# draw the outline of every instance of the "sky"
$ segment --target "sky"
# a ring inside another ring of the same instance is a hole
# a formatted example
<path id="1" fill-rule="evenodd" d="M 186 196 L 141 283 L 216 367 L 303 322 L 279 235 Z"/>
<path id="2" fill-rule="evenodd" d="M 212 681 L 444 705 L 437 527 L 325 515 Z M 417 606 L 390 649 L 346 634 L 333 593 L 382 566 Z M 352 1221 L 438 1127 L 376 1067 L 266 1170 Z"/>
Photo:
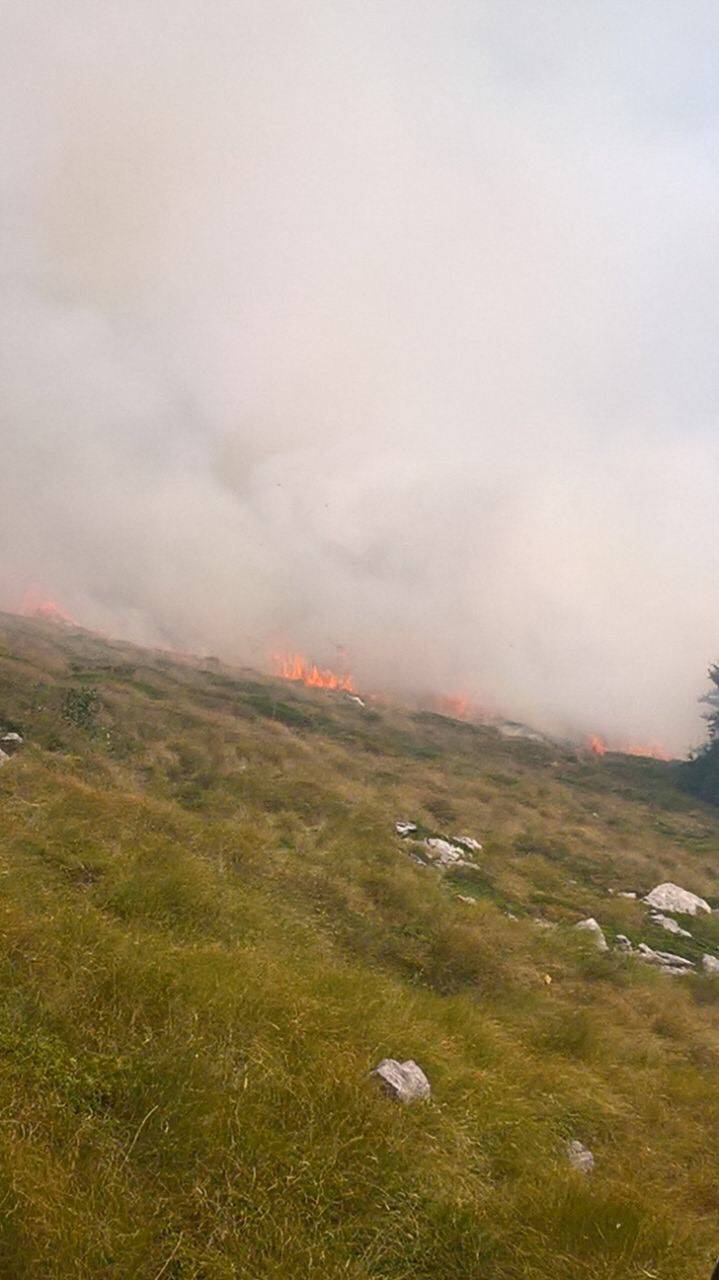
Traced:
<path id="1" fill-rule="evenodd" d="M 719 7 L 690 0 L 217 0 L 6 0 L 2 12 L 0 171 L 4 228 L 0 250 L 0 607 L 18 609 L 29 589 L 53 599 L 85 625 L 135 640 L 268 667 L 272 653 L 298 650 L 330 665 L 343 645 L 360 688 L 463 694 L 484 707 L 555 732 L 597 732 L 615 742 L 656 742 L 681 753 L 704 737 L 700 703 L 708 665 L 719 658 L 718 413 L 719 227 Z"/>

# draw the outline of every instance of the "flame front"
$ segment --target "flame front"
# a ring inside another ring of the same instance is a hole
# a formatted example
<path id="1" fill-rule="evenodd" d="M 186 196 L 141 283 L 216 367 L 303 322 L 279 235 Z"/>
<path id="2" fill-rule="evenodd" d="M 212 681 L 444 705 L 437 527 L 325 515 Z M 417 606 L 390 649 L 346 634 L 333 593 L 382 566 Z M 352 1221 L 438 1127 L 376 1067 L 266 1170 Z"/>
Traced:
<path id="1" fill-rule="evenodd" d="M 307 687 L 342 691 L 355 694 L 357 691 L 355 681 L 349 673 L 339 674 L 328 668 L 321 668 L 315 663 L 311 663 L 298 653 L 286 656 L 278 655 L 273 656 L 276 673 L 280 678 L 292 681 L 302 682 Z"/>
<path id="2" fill-rule="evenodd" d="M 54 601 L 45 597 L 33 587 L 26 592 L 20 607 L 20 612 L 23 616 L 36 618 L 48 621 L 76 626 L 76 620 L 63 609 Z"/>
<path id="3" fill-rule="evenodd" d="M 603 756 L 609 751 L 615 754 L 621 754 L 654 759 L 668 762 L 672 757 L 663 748 L 656 744 L 645 744 L 635 743 L 631 744 L 609 745 L 597 734 L 590 734 L 587 739 L 587 748 L 597 756 Z"/>

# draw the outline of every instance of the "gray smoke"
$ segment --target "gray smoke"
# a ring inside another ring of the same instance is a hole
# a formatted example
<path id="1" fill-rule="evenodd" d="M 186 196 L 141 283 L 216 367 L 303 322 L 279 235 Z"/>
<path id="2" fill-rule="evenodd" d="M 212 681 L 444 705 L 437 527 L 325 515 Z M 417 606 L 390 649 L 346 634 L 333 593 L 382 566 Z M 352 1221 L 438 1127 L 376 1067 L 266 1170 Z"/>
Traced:
<path id="1" fill-rule="evenodd" d="M 708 663 L 719 657 L 718 398 L 718 7 L 701 1 L 449 0 L 45 0 L 8 0 L 3 9 L 2 183 L 5 231 L 0 259 L 3 405 L 0 474 L 0 606 L 17 608 L 29 586 L 51 596 L 86 625 L 134 638 L 266 665 L 271 651 L 297 648 L 330 663 L 344 643 L 361 686 L 455 692 L 551 729 L 594 730 L 619 740 L 655 739 L 679 751 L 703 736 L 698 703 Z"/>

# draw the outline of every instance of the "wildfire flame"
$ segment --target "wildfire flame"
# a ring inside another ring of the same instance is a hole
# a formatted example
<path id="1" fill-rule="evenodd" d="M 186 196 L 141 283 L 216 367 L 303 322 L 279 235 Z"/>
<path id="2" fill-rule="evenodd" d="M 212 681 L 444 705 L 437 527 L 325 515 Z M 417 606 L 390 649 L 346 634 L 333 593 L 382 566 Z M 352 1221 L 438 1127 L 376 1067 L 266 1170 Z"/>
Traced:
<path id="1" fill-rule="evenodd" d="M 311 663 L 298 653 L 285 656 L 273 655 L 274 671 L 280 678 L 292 681 L 302 682 L 307 687 L 342 691 L 354 694 L 358 691 L 354 679 L 349 673 L 339 674 L 328 668 L 321 668 L 315 663 Z"/>
<path id="2" fill-rule="evenodd" d="M 666 761 L 670 760 L 671 756 L 661 747 L 656 744 L 625 744 L 610 746 L 597 734 L 590 734 L 587 739 L 587 746 L 589 750 L 599 757 L 604 756 L 609 750 L 615 753 Z"/>
<path id="3" fill-rule="evenodd" d="M 52 622 L 75 626 L 77 625 L 76 620 L 63 609 L 54 601 L 44 596 L 34 588 L 30 588 L 26 593 L 20 607 L 20 613 L 26 617 L 32 617 Z"/>
<path id="4" fill-rule="evenodd" d="M 438 713 L 449 718 L 460 720 L 468 720 L 472 707 L 469 697 L 462 694 L 438 696 L 435 701 L 435 708 Z"/>

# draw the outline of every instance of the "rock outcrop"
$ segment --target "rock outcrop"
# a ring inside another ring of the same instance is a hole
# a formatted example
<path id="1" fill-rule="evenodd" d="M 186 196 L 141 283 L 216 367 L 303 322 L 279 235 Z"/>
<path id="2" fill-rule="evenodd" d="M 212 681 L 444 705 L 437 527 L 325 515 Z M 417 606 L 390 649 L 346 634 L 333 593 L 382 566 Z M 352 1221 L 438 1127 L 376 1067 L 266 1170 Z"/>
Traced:
<path id="1" fill-rule="evenodd" d="M 443 867 L 452 866 L 473 866 L 474 864 L 465 857 L 466 850 L 458 845 L 454 845 L 448 840 L 438 837 L 431 837 L 424 841 L 424 848 L 429 857 Z"/>
<path id="2" fill-rule="evenodd" d="M 653 889 L 643 898 L 644 902 L 662 912 L 667 911 L 678 914 L 696 915 L 700 912 L 710 912 L 711 908 L 705 900 L 697 895 L 671 882 L 664 882 Z"/>

